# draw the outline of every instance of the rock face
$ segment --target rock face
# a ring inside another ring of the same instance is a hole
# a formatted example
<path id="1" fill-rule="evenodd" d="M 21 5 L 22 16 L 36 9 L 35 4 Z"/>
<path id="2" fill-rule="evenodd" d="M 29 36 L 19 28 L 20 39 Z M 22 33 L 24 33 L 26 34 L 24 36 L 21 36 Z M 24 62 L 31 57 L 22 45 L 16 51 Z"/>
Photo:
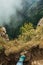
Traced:
<path id="1" fill-rule="evenodd" d="M 43 26 L 43 17 L 42 17 L 39 22 L 38 25 L 39 26 Z"/>
<path id="2" fill-rule="evenodd" d="M 0 36 L 4 38 L 4 39 L 8 41 L 9 39 L 8 34 L 6 32 L 6 28 L 4 27 L 0 27 Z"/>

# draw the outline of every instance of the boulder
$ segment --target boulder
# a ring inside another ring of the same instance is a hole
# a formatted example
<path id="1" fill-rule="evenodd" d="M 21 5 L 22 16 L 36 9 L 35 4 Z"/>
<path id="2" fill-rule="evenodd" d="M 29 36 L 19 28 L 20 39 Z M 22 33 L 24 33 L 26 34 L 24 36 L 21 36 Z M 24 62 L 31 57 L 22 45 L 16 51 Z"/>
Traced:
<path id="1" fill-rule="evenodd" d="M 4 39 L 8 41 L 9 39 L 8 34 L 6 32 L 6 28 L 4 27 L 0 27 L 0 36 L 4 38 Z"/>

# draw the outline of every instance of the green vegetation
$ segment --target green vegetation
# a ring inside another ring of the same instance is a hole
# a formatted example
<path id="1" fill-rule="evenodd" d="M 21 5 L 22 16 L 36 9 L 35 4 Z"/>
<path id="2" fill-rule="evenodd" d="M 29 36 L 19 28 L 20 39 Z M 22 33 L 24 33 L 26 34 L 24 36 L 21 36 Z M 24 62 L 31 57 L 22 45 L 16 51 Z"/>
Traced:
<path id="1" fill-rule="evenodd" d="M 32 23 L 25 23 L 24 26 L 23 25 L 20 29 L 20 33 L 22 34 L 20 34 L 18 39 L 24 41 L 25 42 L 29 41 L 34 37 L 35 33 L 35 31 L 33 27 Z"/>
<path id="2" fill-rule="evenodd" d="M 1 47 L 0 45 L 0 52 L 3 48 L 2 45 Z"/>

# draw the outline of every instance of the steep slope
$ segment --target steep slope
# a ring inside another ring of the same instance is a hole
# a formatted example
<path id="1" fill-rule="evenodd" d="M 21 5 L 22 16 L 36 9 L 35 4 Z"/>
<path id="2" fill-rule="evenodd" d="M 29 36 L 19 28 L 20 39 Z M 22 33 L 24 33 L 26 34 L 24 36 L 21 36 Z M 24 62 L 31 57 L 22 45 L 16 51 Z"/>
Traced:
<path id="1" fill-rule="evenodd" d="M 35 35 L 32 39 L 32 40 L 25 43 L 23 43 L 19 40 L 17 39 L 9 41 L 8 41 L 4 38 L 1 36 L 0 37 L 0 65 L 16 65 L 17 60 L 18 61 L 21 51 L 28 50 L 28 53 L 26 55 L 26 60 L 24 61 L 24 65 L 43 65 L 43 26 L 37 26 L 37 28 L 35 30 Z"/>

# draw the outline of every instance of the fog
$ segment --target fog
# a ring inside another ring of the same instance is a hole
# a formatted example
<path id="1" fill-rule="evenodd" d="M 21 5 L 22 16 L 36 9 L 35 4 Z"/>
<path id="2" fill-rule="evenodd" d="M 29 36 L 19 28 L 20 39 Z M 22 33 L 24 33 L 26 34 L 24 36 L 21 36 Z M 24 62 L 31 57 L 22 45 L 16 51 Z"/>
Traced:
<path id="1" fill-rule="evenodd" d="M 19 17 L 16 18 L 17 13 L 16 10 L 16 9 L 21 10 L 23 6 L 22 3 L 23 0 L 0 0 L 0 26 L 4 25 L 2 24 L 5 23 L 9 24 L 10 22 L 10 16 L 15 16 L 15 19 L 18 20 L 18 18 Z M 36 2 L 40 0 L 25 0 L 28 1 L 31 5 L 32 2 Z M 21 18 L 19 18 L 19 19 L 23 19 Z M 14 21 L 14 23 L 15 23 L 15 22 Z"/>
<path id="2" fill-rule="evenodd" d="M 3 23 L 8 23 L 10 20 L 10 16 L 12 15 L 16 15 L 16 8 L 21 9 L 22 8 L 21 3 L 23 1 L 19 0 L 0 0 L 0 25 L 3 25 Z"/>

